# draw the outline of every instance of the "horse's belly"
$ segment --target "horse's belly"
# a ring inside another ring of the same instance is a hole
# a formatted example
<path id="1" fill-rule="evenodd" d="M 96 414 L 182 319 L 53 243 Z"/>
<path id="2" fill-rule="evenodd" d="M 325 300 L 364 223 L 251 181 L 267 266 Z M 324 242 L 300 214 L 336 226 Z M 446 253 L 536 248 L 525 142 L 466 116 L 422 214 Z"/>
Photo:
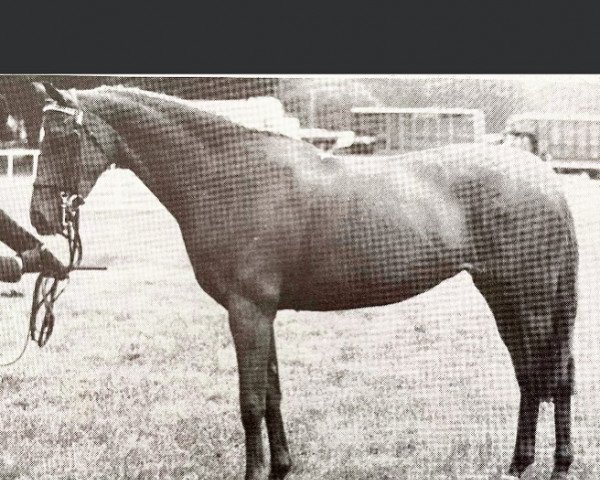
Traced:
<path id="1" fill-rule="evenodd" d="M 310 262 L 312 267 L 307 273 L 292 284 L 285 285 L 282 292 L 282 308 L 301 310 L 340 310 L 382 305 L 400 302 L 431 289 L 442 281 L 453 276 L 461 271 L 465 256 L 462 251 L 437 249 L 432 246 L 412 249 L 406 247 L 397 251 L 391 250 L 386 252 L 374 250 L 365 258 L 338 251 L 332 251 L 327 254 L 316 254 Z"/>
<path id="2" fill-rule="evenodd" d="M 345 310 L 393 304 L 406 300 L 434 287 L 442 280 L 438 280 L 416 290 L 413 285 L 399 283 L 395 285 L 375 285 L 347 288 L 343 285 L 329 282 L 315 285 L 313 289 L 308 289 L 303 292 L 295 292 L 291 295 L 284 295 L 280 304 L 280 309 L 287 309 L 313 311 L 324 311 Z"/>

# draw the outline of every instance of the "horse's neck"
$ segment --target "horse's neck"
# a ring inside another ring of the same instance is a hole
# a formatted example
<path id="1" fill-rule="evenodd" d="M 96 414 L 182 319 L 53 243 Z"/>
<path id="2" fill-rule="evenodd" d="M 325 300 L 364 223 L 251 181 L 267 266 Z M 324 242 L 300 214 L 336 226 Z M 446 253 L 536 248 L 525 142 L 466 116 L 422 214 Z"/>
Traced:
<path id="1" fill-rule="evenodd" d="M 122 154 L 116 166 L 132 170 L 136 175 L 170 212 L 177 218 L 182 215 L 187 201 L 185 197 L 189 192 L 188 185 L 192 178 L 198 183 L 201 179 L 191 173 L 195 159 L 190 156 L 195 150 L 188 142 L 194 141 L 189 137 L 182 136 L 176 125 L 170 126 L 155 133 L 150 127 L 153 122 L 146 122 L 143 117 L 135 120 L 114 122 L 111 126 L 116 130 L 122 143 Z"/>
<path id="2" fill-rule="evenodd" d="M 181 111 L 181 118 L 173 121 L 142 105 L 132 108 L 131 104 L 113 104 L 105 119 L 117 132 L 124 147 L 123 161 L 119 166 L 131 169 L 176 219 L 183 231 L 190 228 L 208 231 L 219 227 L 210 223 L 214 218 L 214 206 L 236 204 L 233 199 L 242 197 L 250 201 L 259 194 L 257 178 L 268 179 L 276 176 L 270 157 L 263 155 L 263 137 L 248 133 L 226 122 L 218 123 L 212 118 L 196 117 L 194 112 Z"/>

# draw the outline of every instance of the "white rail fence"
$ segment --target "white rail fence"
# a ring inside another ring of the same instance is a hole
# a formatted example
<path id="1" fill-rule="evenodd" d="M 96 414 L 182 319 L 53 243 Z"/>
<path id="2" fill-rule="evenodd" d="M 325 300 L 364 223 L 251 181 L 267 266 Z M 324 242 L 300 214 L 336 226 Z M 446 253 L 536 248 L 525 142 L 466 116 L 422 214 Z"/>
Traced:
<path id="1" fill-rule="evenodd" d="M 40 152 L 38 149 L 16 148 L 4 148 L 0 150 L 0 176 L 5 176 L 11 178 L 16 176 L 23 177 L 35 177 L 37 170 L 38 160 Z"/>

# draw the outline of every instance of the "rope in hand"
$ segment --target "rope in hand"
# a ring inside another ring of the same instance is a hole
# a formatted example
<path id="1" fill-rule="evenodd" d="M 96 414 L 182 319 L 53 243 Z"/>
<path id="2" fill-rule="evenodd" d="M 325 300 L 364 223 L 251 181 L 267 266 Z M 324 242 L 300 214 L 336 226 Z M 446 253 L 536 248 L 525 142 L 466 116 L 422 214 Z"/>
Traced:
<path id="1" fill-rule="evenodd" d="M 30 319 L 30 324 L 24 344 L 17 357 L 9 362 L 0 364 L 0 368 L 12 365 L 19 361 L 25 353 L 30 339 L 34 341 L 41 347 L 45 345 L 52 334 L 55 322 L 54 305 L 57 299 L 61 296 L 69 282 L 69 277 L 62 280 L 52 276 L 52 272 L 46 272 L 42 269 L 35 282 Z M 63 230 L 60 234 L 67 239 L 69 248 L 69 262 L 67 269 L 69 273 L 80 266 L 83 251 L 81 238 L 79 232 L 79 207 L 82 201 L 77 195 L 69 198 L 63 196 Z M 37 331 L 38 316 L 43 306 L 44 312 L 39 331 Z M 66 283 L 59 288 L 61 281 Z"/>

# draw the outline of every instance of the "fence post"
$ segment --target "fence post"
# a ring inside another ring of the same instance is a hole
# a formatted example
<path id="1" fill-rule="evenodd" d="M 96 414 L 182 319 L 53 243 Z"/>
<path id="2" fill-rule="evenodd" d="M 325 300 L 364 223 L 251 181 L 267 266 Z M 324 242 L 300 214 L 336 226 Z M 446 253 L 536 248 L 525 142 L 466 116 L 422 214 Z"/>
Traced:
<path id="1" fill-rule="evenodd" d="M 485 120 L 484 115 L 480 112 L 474 113 L 474 143 L 482 142 L 485 134 Z"/>
<path id="2" fill-rule="evenodd" d="M 39 154 L 40 154 L 39 150 L 35 150 L 32 155 L 33 159 L 32 171 L 34 179 L 37 175 L 38 163 Z"/>
<path id="3" fill-rule="evenodd" d="M 11 178 L 13 177 L 14 163 L 14 154 L 11 150 L 7 155 L 7 178 Z"/>

